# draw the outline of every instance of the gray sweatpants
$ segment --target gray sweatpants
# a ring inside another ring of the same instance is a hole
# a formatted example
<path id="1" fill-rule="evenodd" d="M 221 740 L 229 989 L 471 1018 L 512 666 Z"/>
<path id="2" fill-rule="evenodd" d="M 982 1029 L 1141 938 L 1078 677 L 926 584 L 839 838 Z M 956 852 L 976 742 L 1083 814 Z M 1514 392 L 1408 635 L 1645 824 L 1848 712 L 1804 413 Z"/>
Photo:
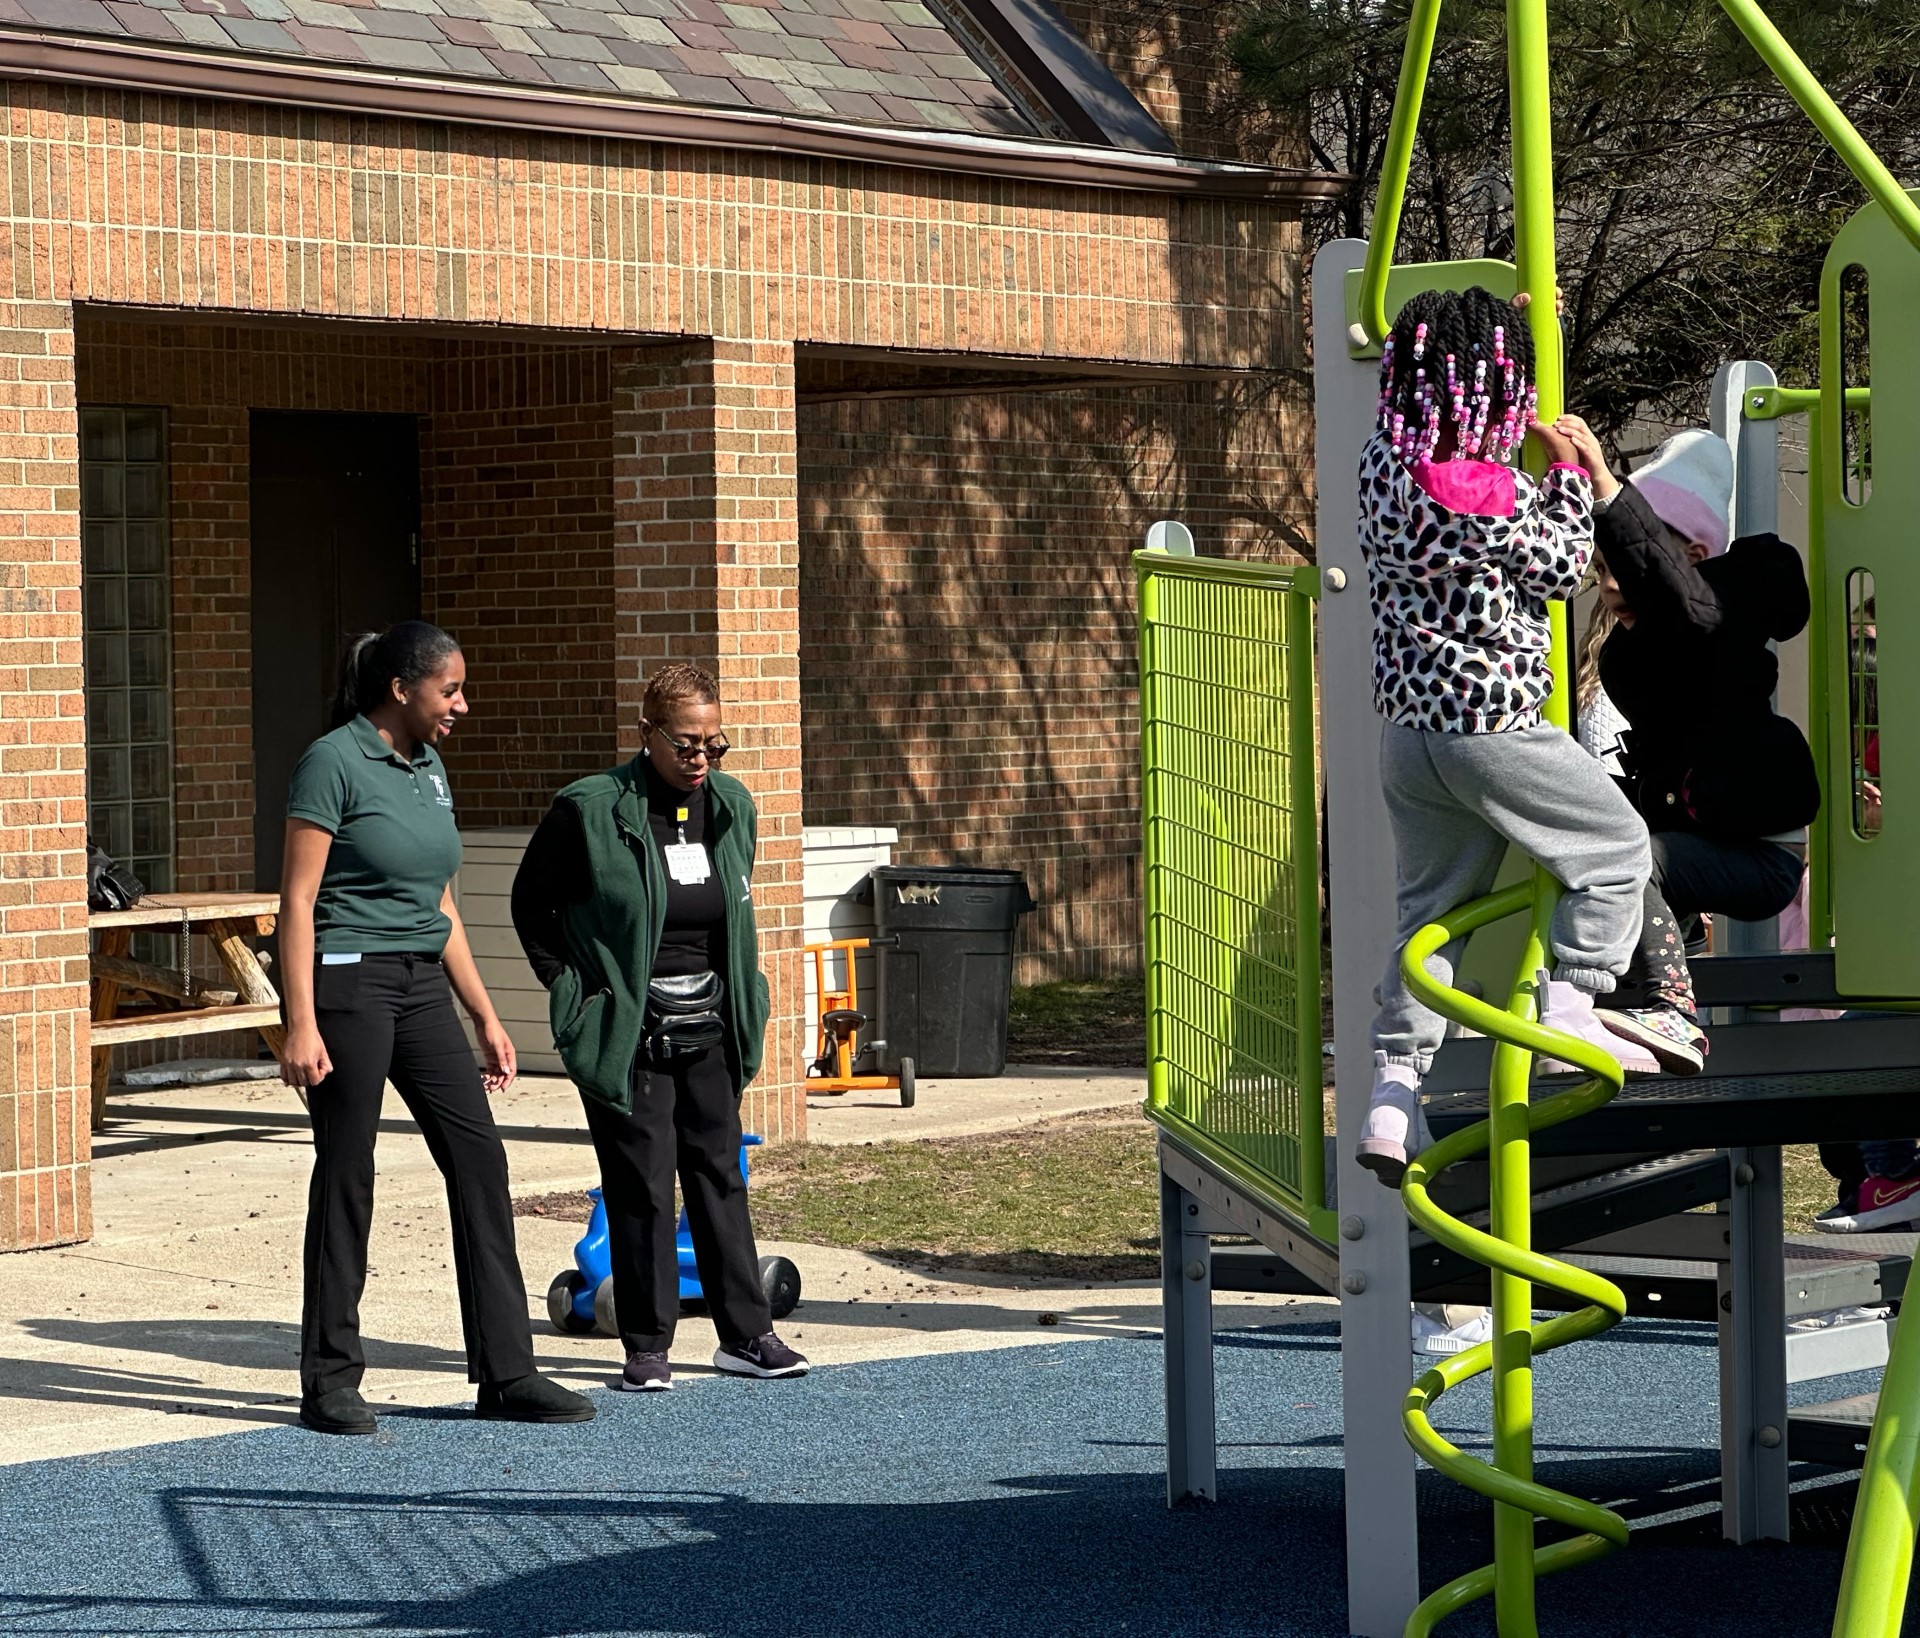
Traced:
<path id="1" fill-rule="evenodd" d="M 1565 886 L 1549 931 L 1556 977 L 1596 994 L 1610 991 L 1628 964 L 1640 932 L 1643 890 L 1651 867 L 1646 825 L 1599 763 L 1562 730 L 1546 725 L 1496 734 L 1442 734 L 1386 723 L 1381 740 L 1381 781 L 1396 841 L 1396 937 L 1371 1035 L 1377 1056 L 1426 1071 L 1445 1033 L 1445 1020 L 1413 998 L 1400 975 L 1400 952 L 1417 930 L 1492 889 L 1509 841 L 1527 853 Z M 1456 940 L 1428 961 L 1428 972 L 1449 983 L 1464 943 Z"/>

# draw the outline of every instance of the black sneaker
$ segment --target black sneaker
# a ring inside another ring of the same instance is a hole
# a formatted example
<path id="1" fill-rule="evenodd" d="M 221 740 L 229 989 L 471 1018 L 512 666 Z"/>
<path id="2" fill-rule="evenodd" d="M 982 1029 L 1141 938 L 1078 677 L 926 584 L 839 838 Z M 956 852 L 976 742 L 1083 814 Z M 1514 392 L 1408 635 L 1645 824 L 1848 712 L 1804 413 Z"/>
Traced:
<path id="1" fill-rule="evenodd" d="M 618 1387 L 625 1392 L 654 1392 L 671 1390 L 672 1384 L 669 1358 L 666 1353 L 636 1351 L 628 1355 Z"/>
<path id="2" fill-rule="evenodd" d="M 595 1419 L 595 1408 L 589 1399 L 535 1373 L 504 1383 L 484 1383 L 480 1385 L 475 1414 L 478 1419 L 541 1424 L 583 1423 Z"/>
<path id="3" fill-rule="evenodd" d="M 300 1423 L 312 1431 L 331 1435 L 362 1436 L 374 1434 L 376 1427 L 376 1417 L 356 1388 L 344 1387 L 311 1396 L 303 1394 L 299 1414 Z"/>
<path id="4" fill-rule="evenodd" d="M 1851 1233 L 1859 1230 L 1858 1217 L 1859 1207 L 1858 1196 L 1842 1196 L 1835 1205 L 1820 1213 L 1814 1218 L 1814 1226 L 1818 1231 L 1831 1233 Z"/>
<path id="5" fill-rule="evenodd" d="M 771 1331 L 748 1343 L 737 1347 L 720 1346 L 714 1355 L 713 1365 L 722 1372 L 766 1379 L 804 1376 L 810 1368 L 807 1359 L 784 1343 Z"/>

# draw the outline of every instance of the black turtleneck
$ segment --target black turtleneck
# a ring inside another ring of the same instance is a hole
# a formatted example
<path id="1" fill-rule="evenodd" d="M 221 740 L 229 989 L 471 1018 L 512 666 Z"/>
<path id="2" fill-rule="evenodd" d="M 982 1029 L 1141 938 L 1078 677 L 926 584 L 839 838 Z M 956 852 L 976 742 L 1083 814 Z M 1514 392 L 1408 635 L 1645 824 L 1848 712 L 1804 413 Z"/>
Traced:
<path id="1" fill-rule="evenodd" d="M 667 847 L 678 844 L 682 829 L 677 810 L 686 809 L 685 841 L 703 847 L 707 855 L 707 882 L 695 885 L 677 883 L 668 869 L 665 924 L 652 976 L 671 976 L 725 970 L 724 930 L 726 903 L 713 861 L 706 791 L 678 792 L 655 772 L 650 761 L 642 761 L 650 831 L 664 862 Z M 561 919 L 564 905 L 584 902 L 592 892 L 591 875 L 577 811 L 564 803 L 552 807 L 531 838 L 514 883 L 511 908 L 514 925 L 532 968 L 542 984 L 549 987 L 565 965 L 565 942 Z"/>

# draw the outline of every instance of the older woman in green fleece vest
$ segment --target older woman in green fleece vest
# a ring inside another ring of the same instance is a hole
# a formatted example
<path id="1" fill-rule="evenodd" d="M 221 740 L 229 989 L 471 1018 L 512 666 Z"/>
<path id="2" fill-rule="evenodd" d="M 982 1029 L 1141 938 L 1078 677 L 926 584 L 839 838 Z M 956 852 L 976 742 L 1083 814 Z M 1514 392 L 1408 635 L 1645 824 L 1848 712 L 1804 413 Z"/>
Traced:
<path id="1" fill-rule="evenodd" d="M 629 1392 L 666 1390 L 679 1298 L 674 1181 L 678 1172 L 703 1289 L 720 1342 L 712 1363 L 722 1371 L 767 1379 L 803 1375 L 808 1362 L 776 1336 L 762 1285 L 740 1157 L 739 1095 L 762 1066 L 769 991 L 760 969 L 752 897 L 758 816 L 746 787 L 717 767 L 727 752 L 717 681 L 698 667 L 670 664 L 650 679 L 643 706 L 642 749 L 634 761 L 562 789 L 530 842 L 514 884 L 514 924 L 534 971 L 548 990 L 554 1043 L 580 1092 L 600 1165 L 609 1231 L 615 1309 L 627 1358 L 620 1385 Z"/>

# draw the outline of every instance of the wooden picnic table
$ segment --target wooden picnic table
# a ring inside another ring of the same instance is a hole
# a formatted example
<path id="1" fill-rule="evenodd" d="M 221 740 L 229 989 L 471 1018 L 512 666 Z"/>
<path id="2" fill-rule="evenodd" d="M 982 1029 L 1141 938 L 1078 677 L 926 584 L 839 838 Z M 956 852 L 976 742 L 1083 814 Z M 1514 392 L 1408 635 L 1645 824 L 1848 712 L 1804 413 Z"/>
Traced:
<path id="1" fill-rule="evenodd" d="M 103 1125 L 112 1047 L 121 1043 L 171 1038 L 255 1028 L 277 1057 L 284 1041 L 279 998 L 247 939 L 272 933 L 280 909 L 278 895 L 253 893 L 159 893 L 146 895 L 130 910 L 89 913 L 89 931 L 98 935 L 91 955 L 92 1123 L 96 1132 Z M 207 936 L 214 942 L 231 987 L 203 987 L 188 975 L 133 960 L 128 953 L 134 931 L 143 930 Z M 122 1016 L 123 993 L 148 997 L 156 1007 Z"/>

